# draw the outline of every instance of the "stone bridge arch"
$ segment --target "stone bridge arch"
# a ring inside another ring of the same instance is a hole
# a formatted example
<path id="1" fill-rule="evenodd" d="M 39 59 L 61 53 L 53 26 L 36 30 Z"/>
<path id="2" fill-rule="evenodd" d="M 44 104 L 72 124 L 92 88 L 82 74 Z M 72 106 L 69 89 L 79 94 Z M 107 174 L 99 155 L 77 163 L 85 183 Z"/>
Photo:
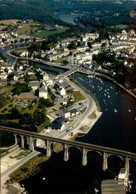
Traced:
<path id="1" fill-rule="evenodd" d="M 76 149 L 81 152 L 82 155 L 82 148 L 80 147 L 74 146 L 64 143 L 63 143 L 64 157 L 64 161 L 68 161 L 69 160 L 69 156 L 70 152 L 69 154 L 71 148 L 72 148 Z"/>
<path id="2" fill-rule="evenodd" d="M 121 168 L 124 168 L 125 162 L 125 158 L 122 156 L 114 154 L 107 154 L 107 168 L 110 169 L 114 169 L 116 174 L 118 174 Z"/>

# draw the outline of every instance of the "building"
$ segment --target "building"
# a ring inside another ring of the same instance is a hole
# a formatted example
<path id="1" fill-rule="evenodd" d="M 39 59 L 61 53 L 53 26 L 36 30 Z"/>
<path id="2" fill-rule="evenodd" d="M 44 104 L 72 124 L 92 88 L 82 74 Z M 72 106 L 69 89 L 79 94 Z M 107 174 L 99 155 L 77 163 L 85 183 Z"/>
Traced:
<path id="1" fill-rule="evenodd" d="M 60 116 L 65 118 L 69 118 L 73 116 L 75 116 L 79 114 L 79 111 L 76 109 L 66 109 L 59 112 L 59 114 Z"/>
<path id="2" fill-rule="evenodd" d="M 32 91 L 30 92 L 25 92 L 20 94 L 17 98 L 19 100 L 33 100 L 37 98 L 33 93 Z"/>
<path id="3" fill-rule="evenodd" d="M 69 122 L 68 119 L 67 119 L 63 117 L 59 117 L 55 119 L 48 127 L 48 129 L 59 130 L 63 130 L 64 129 L 66 124 Z"/>
<path id="4" fill-rule="evenodd" d="M 62 96 L 66 95 L 66 90 L 62 87 L 61 86 L 58 90 L 58 93 Z"/>
<path id="5" fill-rule="evenodd" d="M 46 99 L 48 98 L 48 94 L 47 89 L 46 89 L 42 87 L 40 88 L 39 89 L 39 97 L 41 97 L 42 99 L 42 97 Z"/>
<path id="6" fill-rule="evenodd" d="M 70 110 L 70 114 L 71 118 L 73 116 L 75 116 L 79 114 L 79 111 L 76 109 L 72 109 Z"/>
<path id="7" fill-rule="evenodd" d="M 29 81 L 29 86 L 31 86 L 32 90 L 35 92 L 40 86 L 40 82 L 38 81 Z"/>
<path id="8" fill-rule="evenodd" d="M 7 78 L 7 74 L 5 73 L 0 73 L 0 79 L 6 80 Z"/>
<path id="9" fill-rule="evenodd" d="M 126 187 L 128 182 L 127 169 L 126 168 L 121 168 L 119 172 L 118 177 L 119 180 L 123 180 L 125 186 L 126 184 Z"/>
<path id="10" fill-rule="evenodd" d="M 104 194 L 126 194 L 126 189 L 125 184 L 124 186 L 122 179 L 121 181 L 119 180 L 110 179 L 106 180 L 103 180 L 101 184 L 101 193 Z"/>

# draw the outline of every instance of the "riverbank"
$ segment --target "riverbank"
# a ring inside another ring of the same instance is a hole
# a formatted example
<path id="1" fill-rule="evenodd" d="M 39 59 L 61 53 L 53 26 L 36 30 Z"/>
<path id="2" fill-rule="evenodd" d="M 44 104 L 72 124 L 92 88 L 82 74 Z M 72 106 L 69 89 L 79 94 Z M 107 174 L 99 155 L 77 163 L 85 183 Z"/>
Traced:
<path id="1" fill-rule="evenodd" d="M 128 93 L 130 95 L 135 98 L 136 98 L 136 95 L 135 95 L 130 91 L 124 87 L 124 86 L 120 84 L 115 80 L 110 77 L 105 75 L 101 73 L 97 73 L 96 75 L 103 78 L 108 79 L 110 81 L 111 81 L 118 86 Z"/>
<path id="2" fill-rule="evenodd" d="M 8 192 L 12 190 L 14 192 L 18 193 L 24 191 L 24 189 L 17 181 L 21 182 L 20 181 L 35 175 L 40 169 L 40 164 L 44 162 L 49 160 L 50 159 L 45 156 L 45 155 L 43 156 L 37 156 L 29 160 L 23 165 L 18 169 L 12 173 L 9 177 L 4 178 L 3 182 L 2 183 L 2 188 L 3 194 L 7 194 Z M 96 120 L 92 119 L 95 121 L 93 122 L 89 122 L 91 121 L 89 120 L 93 118 L 86 118 L 85 123 L 84 129 L 82 126 L 80 129 L 78 129 L 74 130 L 74 136 L 70 136 L 70 135 L 65 136 L 66 139 L 69 139 L 74 140 L 78 135 L 82 133 L 83 134 L 87 133 L 91 128 L 94 124 L 98 118 L 98 116 Z M 58 153 L 59 152 L 63 150 L 59 145 L 55 145 L 54 147 L 54 151 Z M 7 180 L 13 179 L 15 182 L 8 184 L 5 185 L 5 183 L 7 179 L 9 179 Z M 25 170 L 25 169 L 27 169 L 27 174 Z M 95 109 L 91 110 L 94 111 L 94 110 Z M 93 108 L 95 108 L 94 106 Z M 38 163 L 37 161 L 38 159 Z"/>
<path id="3" fill-rule="evenodd" d="M 37 60 L 29 58 L 22 58 L 12 55 L 11 52 L 13 50 L 9 50 L 8 52 L 7 50 L 7 55 L 8 55 L 13 58 L 23 60 L 27 60 L 29 61 L 41 63 L 41 64 L 50 66 L 55 67 L 61 68 L 62 69 L 69 70 L 70 68 L 71 67 L 67 67 L 60 65 L 62 64 L 56 64 L 54 63 L 41 60 Z M 110 81 L 111 81 L 118 86 L 128 93 L 130 95 L 135 98 L 136 98 L 136 95 L 130 91 L 122 85 L 118 83 L 115 79 L 112 78 L 107 75 L 105 75 L 101 73 L 95 73 L 95 75 L 102 78 L 107 79 Z M 88 75 L 92 75 L 92 74 L 91 70 L 90 72 L 85 70 L 83 72 L 83 70 L 78 72 Z"/>
<path id="4" fill-rule="evenodd" d="M 86 111 L 85 109 L 86 116 L 85 114 L 84 119 L 80 119 L 83 121 L 80 124 L 76 123 L 75 124 L 74 128 L 65 135 L 65 139 L 69 139 L 73 140 L 80 134 L 87 134 L 95 123 L 99 118 L 101 116 L 101 112 L 100 114 L 95 113 L 97 112 L 97 106 L 95 105 L 95 101 L 93 101 L 93 105 L 90 107 L 88 106 Z M 30 177 L 31 176 L 32 176 L 37 172 L 39 172 L 39 168 L 42 161 L 43 162 L 48 161 L 49 158 L 46 158 L 46 160 L 44 160 L 45 156 L 44 155 L 43 160 L 41 159 L 40 158 L 40 162 L 36 163 L 34 162 L 34 158 L 29 160 L 22 166 L 20 168 L 10 175 L 11 180 L 12 179 L 16 181 L 20 181 Z M 24 187 L 23 189 L 19 184 L 15 182 L 8 184 L 5 185 L 6 180 L 10 178 L 8 176 L 7 178 L 4 177 L 2 184 L 3 193 L 5 194 L 9 192 L 11 190 L 14 192 L 19 192 L 17 193 L 24 191 Z M 74 87 L 79 90 L 79 84 L 80 86 L 80 92 L 81 90 L 84 94 L 88 91 L 87 90 L 83 89 L 79 83 L 78 86 L 74 83 L 71 83 L 72 85 L 74 84 Z M 57 151 L 55 152 L 59 152 L 62 151 L 62 150 L 58 145 L 57 147 Z M 88 102 L 93 99 L 90 99 L 88 100 L 86 95 L 86 99 Z M 24 171 L 24 169 L 27 169 L 27 175 Z M 72 136 L 69 134 L 73 133 Z M 38 157 L 37 155 L 36 159 Z M 28 170 L 29 168 L 30 170 L 30 171 Z M 86 94 L 87 95 L 90 93 Z M 91 95 L 90 97 L 92 98 Z M 18 178 L 20 177 L 21 179 Z M 15 179 L 17 178 L 18 180 Z M 30 168 L 31 166 L 31 170 Z M 81 115 L 82 117 L 82 114 Z"/>

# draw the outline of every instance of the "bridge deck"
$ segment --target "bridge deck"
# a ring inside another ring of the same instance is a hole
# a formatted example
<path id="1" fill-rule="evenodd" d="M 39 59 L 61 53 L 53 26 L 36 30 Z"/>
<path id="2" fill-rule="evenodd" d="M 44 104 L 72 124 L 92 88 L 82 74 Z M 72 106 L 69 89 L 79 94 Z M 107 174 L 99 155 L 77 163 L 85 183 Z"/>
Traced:
<path id="1" fill-rule="evenodd" d="M 18 129 L 2 126 L 0 126 L 0 130 L 8 131 L 16 134 L 21 135 L 30 136 L 37 139 L 48 140 L 54 143 L 54 142 L 59 143 L 66 144 L 74 147 L 85 148 L 89 150 L 92 150 L 101 152 L 105 152 L 110 154 L 122 156 L 126 157 L 126 156 L 128 157 L 136 160 L 136 154 L 134 153 L 129 152 L 127 151 L 111 148 L 97 145 L 74 141 L 61 139 L 47 136 L 37 133 L 33 132 L 31 132 L 24 130 Z"/>

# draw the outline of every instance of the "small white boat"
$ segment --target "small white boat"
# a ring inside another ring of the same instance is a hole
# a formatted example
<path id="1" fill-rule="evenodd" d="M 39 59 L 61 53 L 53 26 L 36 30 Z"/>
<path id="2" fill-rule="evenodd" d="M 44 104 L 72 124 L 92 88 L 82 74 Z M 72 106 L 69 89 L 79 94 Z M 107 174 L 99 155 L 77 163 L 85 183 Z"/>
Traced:
<path id="1" fill-rule="evenodd" d="M 117 112 L 117 109 L 114 109 L 114 112 Z"/>

